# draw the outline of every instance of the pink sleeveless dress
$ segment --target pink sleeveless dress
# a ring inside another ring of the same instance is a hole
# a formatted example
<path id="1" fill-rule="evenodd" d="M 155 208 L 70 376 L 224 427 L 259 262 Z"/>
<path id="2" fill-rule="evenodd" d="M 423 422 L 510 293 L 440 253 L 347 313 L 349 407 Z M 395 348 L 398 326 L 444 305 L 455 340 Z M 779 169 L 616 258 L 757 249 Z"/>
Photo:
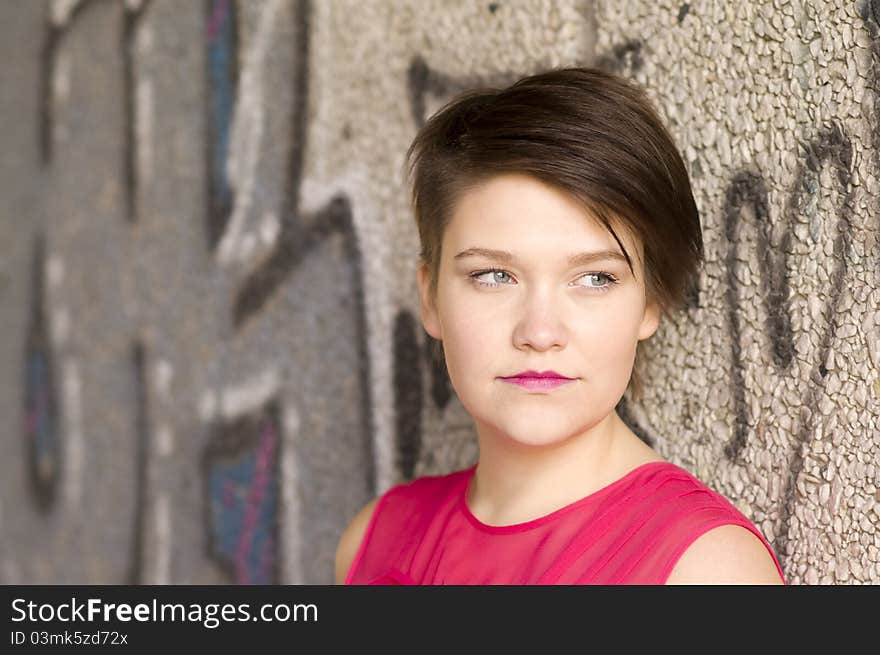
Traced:
<path id="1" fill-rule="evenodd" d="M 664 584 L 680 556 L 695 539 L 715 526 L 740 524 L 758 536 L 770 552 L 782 580 L 786 581 L 773 549 L 757 528 L 725 498 L 680 467 L 668 462 L 650 462 L 637 467 L 620 479 L 583 498 L 542 517 L 505 527 L 484 524 L 469 511 L 465 496 L 476 465 L 444 475 L 426 476 L 393 487 L 381 496 L 343 584 L 490 585 Z"/>

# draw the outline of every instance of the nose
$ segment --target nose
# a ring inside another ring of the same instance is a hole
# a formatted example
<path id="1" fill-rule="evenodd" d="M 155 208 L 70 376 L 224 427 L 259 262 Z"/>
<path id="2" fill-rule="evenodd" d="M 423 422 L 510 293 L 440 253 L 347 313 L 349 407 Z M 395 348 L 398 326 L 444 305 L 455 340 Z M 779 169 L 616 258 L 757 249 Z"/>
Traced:
<path id="1" fill-rule="evenodd" d="M 519 349 L 529 348 L 539 351 L 564 348 L 568 344 L 569 332 L 564 316 L 563 299 L 550 289 L 533 288 L 523 296 L 523 302 L 519 308 L 513 336 L 514 346 Z"/>

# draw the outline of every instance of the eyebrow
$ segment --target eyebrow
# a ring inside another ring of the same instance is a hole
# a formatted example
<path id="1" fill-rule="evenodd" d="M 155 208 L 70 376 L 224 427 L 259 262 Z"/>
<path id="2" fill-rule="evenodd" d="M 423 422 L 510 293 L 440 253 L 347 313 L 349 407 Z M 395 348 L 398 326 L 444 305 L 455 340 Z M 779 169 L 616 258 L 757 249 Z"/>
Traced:
<path id="1" fill-rule="evenodd" d="M 606 260 L 615 260 L 626 263 L 626 259 L 622 253 L 610 250 L 600 250 L 602 251 L 583 252 L 574 254 L 568 257 L 568 264 L 571 266 L 578 266 Z M 473 247 L 465 250 L 455 255 L 454 259 L 458 260 L 470 257 L 483 257 L 501 262 L 509 265 L 517 260 L 512 253 L 506 251 Z"/>

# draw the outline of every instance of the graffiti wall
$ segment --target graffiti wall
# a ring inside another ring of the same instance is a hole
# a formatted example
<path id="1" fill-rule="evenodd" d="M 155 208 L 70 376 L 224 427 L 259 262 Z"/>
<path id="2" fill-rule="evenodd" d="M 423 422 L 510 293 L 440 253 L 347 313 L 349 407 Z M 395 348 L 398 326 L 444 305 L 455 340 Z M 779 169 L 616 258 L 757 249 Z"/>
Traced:
<path id="1" fill-rule="evenodd" d="M 509 0 L 505 2 L 248 0 L 60 0 L 0 4 L 2 91 L 0 182 L 0 364 L 0 581 L 7 583 L 331 583 L 335 547 L 342 529 L 360 505 L 399 481 L 467 466 L 477 457 L 475 434 L 419 322 L 415 270 L 418 242 L 402 168 L 406 149 L 419 126 L 448 98 L 475 85 L 501 85 L 550 66 L 596 65 L 625 74 L 649 89 L 685 156 L 703 223 L 708 261 L 687 308 L 644 345 L 636 362 L 646 390 L 642 398 L 625 397 L 618 410 L 639 436 L 725 494 L 771 538 L 791 583 L 880 583 L 880 260 L 878 243 L 880 183 L 880 4 L 866 0 L 722 3 Z"/>
<path id="2" fill-rule="evenodd" d="M 676 326 L 668 325 L 642 353 L 647 388 L 643 417 L 662 449 L 731 496 L 773 542 L 791 583 L 880 583 L 880 313 L 877 188 L 878 162 L 878 4 L 872 2 L 596 3 L 599 50 L 630 44 L 630 52 L 619 64 L 656 97 L 687 159 L 703 221 L 708 256 L 697 297 Z"/>

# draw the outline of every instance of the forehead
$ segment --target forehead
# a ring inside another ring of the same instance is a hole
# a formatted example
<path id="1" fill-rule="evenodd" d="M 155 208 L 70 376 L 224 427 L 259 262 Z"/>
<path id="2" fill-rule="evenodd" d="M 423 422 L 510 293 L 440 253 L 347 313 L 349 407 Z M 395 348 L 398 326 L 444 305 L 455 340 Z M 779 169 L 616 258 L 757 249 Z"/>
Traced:
<path id="1" fill-rule="evenodd" d="M 557 250 L 596 249 L 621 250 L 612 234 L 586 206 L 570 194 L 525 174 L 511 173 L 496 176 L 466 191 L 459 197 L 444 235 L 444 241 L 451 247 L 494 247 L 512 250 L 548 249 Z M 642 248 L 641 239 L 618 217 L 610 223 L 631 257 L 641 258 Z"/>

